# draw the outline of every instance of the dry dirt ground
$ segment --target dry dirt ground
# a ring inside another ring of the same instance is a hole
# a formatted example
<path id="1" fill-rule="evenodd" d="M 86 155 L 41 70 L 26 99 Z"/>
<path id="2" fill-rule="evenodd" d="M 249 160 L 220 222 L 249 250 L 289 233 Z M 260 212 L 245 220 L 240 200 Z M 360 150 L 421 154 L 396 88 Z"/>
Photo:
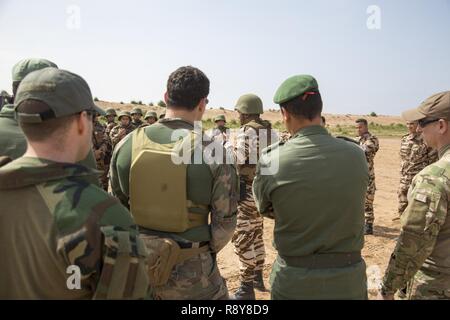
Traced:
<path id="1" fill-rule="evenodd" d="M 400 138 L 382 138 L 380 141 L 380 149 L 375 159 L 376 179 L 377 189 L 374 206 L 376 218 L 374 232 L 374 236 L 366 236 L 363 252 L 367 267 L 369 281 L 369 298 L 375 298 L 376 291 L 373 279 L 382 278 L 391 253 L 395 245 L 399 231 L 400 225 L 399 221 L 391 221 L 396 216 L 397 208 L 397 189 L 399 181 L 399 156 Z M 222 274 L 225 278 L 231 294 L 239 287 L 239 261 L 233 250 L 233 246 L 230 242 L 220 253 L 218 257 L 218 263 Z M 267 286 L 272 263 L 277 255 L 272 245 L 273 233 L 273 221 L 265 219 L 264 239 L 266 248 L 267 256 L 264 268 L 265 281 Z M 263 293 L 256 291 L 257 299 L 270 299 L 270 293 Z"/>

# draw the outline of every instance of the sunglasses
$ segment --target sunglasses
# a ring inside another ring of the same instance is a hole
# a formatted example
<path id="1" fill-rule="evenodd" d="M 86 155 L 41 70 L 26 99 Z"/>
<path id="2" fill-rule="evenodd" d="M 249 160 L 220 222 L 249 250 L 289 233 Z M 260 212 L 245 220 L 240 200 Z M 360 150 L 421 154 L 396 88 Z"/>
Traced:
<path id="1" fill-rule="evenodd" d="M 418 125 L 422 128 L 423 128 L 432 123 L 439 121 L 441 119 L 422 119 L 418 121 Z"/>

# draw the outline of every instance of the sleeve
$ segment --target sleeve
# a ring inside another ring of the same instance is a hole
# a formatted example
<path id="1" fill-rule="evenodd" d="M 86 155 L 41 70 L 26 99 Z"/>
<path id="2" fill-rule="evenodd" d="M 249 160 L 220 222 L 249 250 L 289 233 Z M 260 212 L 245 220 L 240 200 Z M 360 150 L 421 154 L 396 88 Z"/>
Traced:
<path id="1" fill-rule="evenodd" d="M 132 154 L 131 149 L 132 145 L 132 141 L 130 139 L 130 135 L 119 143 L 114 150 L 111 161 L 110 168 L 110 179 L 112 194 L 119 199 L 122 204 L 127 208 L 129 208 L 129 178 L 131 166 Z"/>
<path id="2" fill-rule="evenodd" d="M 368 160 L 373 159 L 375 156 L 379 148 L 378 138 L 377 140 L 377 138 L 372 136 L 373 137 L 371 137 L 363 143 L 362 147 L 365 153 Z"/>
<path id="3" fill-rule="evenodd" d="M 447 211 L 448 200 L 445 193 L 441 192 L 444 188 L 436 177 L 424 176 L 417 176 L 409 195 L 409 204 L 402 216 L 402 230 L 395 249 L 391 256 L 385 275 L 383 282 L 384 288 L 389 292 L 394 292 L 405 287 L 406 285 L 413 277 L 433 251 L 440 229 L 445 222 Z"/>
<path id="4" fill-rule="evenodd" d="M 214 173 L 214 179 L 211 204 L 211 231 L 212 237 L 210 242 L 210 246 L 213 252 L 218 252 L 226 246 L 226 245 L 231 239 L 234 233 L 236 225 L 236 220 L 238 193 L 238 179 L 235 166 L 227 164 L 218 165 Z"/>
<path id="5" fill-rule="evenodd" d="M 273 219 L 275 218 L 273 210 L 272 203 L 270 197 L 270 183 L 271 175 L 261 175 L 261 166 L 265 165 L 262 158 L 257 166 L 256 172 L 256 176 L 253 182 L 252 191 L 253 189 L 253 194 L 257 210 L 262 215 L 268 218 Z"/>
<path id="6" fill-rule="evenodd" d="M 78 266 L 81 274 L 81 283 L 84 288 L 93 291 L 93 299 L 143 299 L 148 297 L 149 291 L 149 283 L 147 273 L 147 254 L 144 243 L 139 237 L 139 233 L 130 214 L 113 197 L 104 197 L 102 201 L 97 200 L 90 210 L 84 206 L 79 207 L 74 211 L 84 211 L 88 210 L 89 214 L 79 223 L 77 229 L 73 227 L 73 220 L 69 221 L 70 215 L 61 218 L 58 224 L 57 250 L 69 266 Z M 86 214 L 74 212 L 80 218 Z M 96 195 L 97 199 L 102 195 Z"/>

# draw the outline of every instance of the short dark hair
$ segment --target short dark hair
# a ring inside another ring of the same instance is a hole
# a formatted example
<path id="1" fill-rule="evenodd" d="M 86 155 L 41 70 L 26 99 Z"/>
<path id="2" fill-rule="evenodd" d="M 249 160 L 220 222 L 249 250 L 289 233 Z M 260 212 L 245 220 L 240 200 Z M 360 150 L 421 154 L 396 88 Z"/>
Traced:
<path id="1" fill-rule="evenodd" d="M 320 93 L 318 91 L 313 95 L 308 95 L 304 101 L 304 96 L 300 96 L 295 98 L 280 105 L 281 107 L 285 109 L 291 114 L 297 117 L 308 118 L 306 119 L 312 120 L 318 116 L 320 116 L 323 108 L 323 104 Z"/>
<path id="2" fill-rule="evenodd" d="M 368 121 L 365 119 L 362 118 L 357 120 L 356 121 L 357 124 L 361 123 L 365 125 L 366 126 L 368 126 Z"/>
<path id="3" fill-rule="evenodd" d="M 54 139 L 54 142 L 57 147 L 60 147 L 60 144 L 65 137 L 67 132 L 68 126 L 78 115 L 77 114 L 56 118 L 49 119 L 39 123 L 27 123 L 21 122 L 19 117 L 19 124 L 27 139 L 32 142 L 41 142 L 50 138 Z M 50 108 L 46 103 L 36 100 L 30 100 L 32 99 L 21 102 L 17 108 L 18 112 L 31 114 L 36 113 L 48 112 Z"/>
<path id="4" fill-rule="evenodd" d="M 186 66 L 178 69 L 172 73 L 169 77 L 167 84 L 168 102 L 167 100 L 168 107 L 176 107 L 185 108 L 189 110 L 193 110 L 198 105 L 201 100 L 209 95 L 210 86 L 210 82 L 206 75 L 200 70 L 191 66 Z"/>

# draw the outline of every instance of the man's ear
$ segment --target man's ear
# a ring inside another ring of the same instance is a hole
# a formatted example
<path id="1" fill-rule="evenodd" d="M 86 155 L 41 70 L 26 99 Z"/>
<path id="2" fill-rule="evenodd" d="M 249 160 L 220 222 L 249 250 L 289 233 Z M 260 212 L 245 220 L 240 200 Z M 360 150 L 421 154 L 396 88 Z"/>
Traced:
<path id="1" fill-rule="evenodd" d="M 445 134 L 449 132 L 450 128 L 450 122 L 446 120 L 442 120 L 440 121 L 439 122 L 439 131 L 441 134 Z"/>
<path id="2" fill-rule="evenodd" d="M 86 113 L 87 112 L 83 112 L 77 117 L 76 118 L 76 125 L 75 123 L 78 132 L 80 135 L 84 134 L 87 129 L 88 131 L 88 125 L 89 121 L 91 121 L 89 117 Z"/>
<path id="3" fill-rule="evenodd" d="M 165 92 L 164 96 L 164 100 L 167 106 L 167 104 L 169 99 L 168 98 L 168 92 Z"/>

